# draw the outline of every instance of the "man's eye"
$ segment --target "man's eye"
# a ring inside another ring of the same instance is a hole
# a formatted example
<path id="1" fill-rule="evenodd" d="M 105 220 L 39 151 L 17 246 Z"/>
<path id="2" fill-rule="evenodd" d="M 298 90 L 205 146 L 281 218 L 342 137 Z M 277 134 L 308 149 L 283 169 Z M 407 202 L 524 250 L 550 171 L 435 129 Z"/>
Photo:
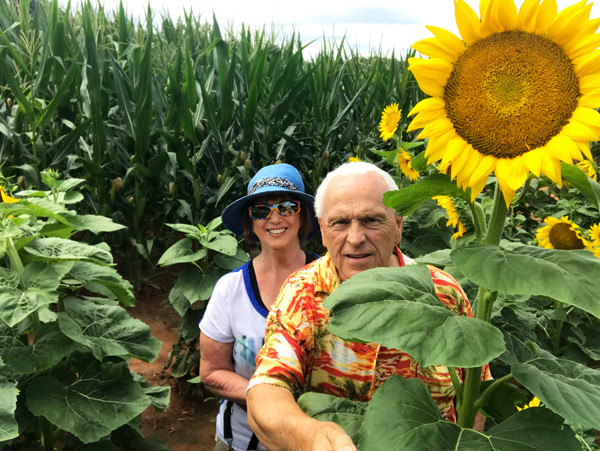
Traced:
<path id="1" fill-rule="evenodd" d="M 342 220 L 337 220 L 333 222 L 333 226 L 341 226 L 346 225 L 350 222 L 347 220 L 340 219 Z"/>

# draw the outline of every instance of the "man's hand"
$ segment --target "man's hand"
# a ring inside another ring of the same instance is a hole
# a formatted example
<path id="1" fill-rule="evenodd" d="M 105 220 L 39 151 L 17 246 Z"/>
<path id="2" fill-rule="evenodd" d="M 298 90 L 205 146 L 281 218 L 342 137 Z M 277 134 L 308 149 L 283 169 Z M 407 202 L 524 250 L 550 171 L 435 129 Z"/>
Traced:
<path id="1" fill-rule="evenodd" d="M 346 433 L 339 425 L 331 422 L 318 422 L 313 429 L 308 435 L 306 445 L 303 449 L 303 451 L 356 451 L 356 448 L 349 436 Z"/>
<path id="2" fill-rule="evenodd" d="M 342 428 L 333 422 L 321 422 L 306 415 L 299 407 L 290 391 L 284 388 L 266 384 L 262 384 L 250 388 L 248 392 L 248 419 L 251 427 L 263 446 L 272 451 L 356 451 L 356 448 L 350 438 Z"/>

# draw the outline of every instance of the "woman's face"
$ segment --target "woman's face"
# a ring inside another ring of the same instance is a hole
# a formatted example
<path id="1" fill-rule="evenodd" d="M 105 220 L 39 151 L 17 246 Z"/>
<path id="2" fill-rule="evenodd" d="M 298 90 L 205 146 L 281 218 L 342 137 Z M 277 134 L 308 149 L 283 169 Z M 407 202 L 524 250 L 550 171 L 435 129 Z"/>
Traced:
<path id="1" fill-rule="evenodd" d="M 300 225 L 300 213 L 290 216 L 283 216 L 275 209 L 269 218 L 265 219 L 252 219 L 254 233 L 258 238 L 262 247 L 267 246 L 275 250 L 282 250 L 299 241 L 298 236 Z M 266 204 L 277 204 L 286 200 L 293 200 L 286 196 L 278 196 L 256 201 L 251 205 Z"/>

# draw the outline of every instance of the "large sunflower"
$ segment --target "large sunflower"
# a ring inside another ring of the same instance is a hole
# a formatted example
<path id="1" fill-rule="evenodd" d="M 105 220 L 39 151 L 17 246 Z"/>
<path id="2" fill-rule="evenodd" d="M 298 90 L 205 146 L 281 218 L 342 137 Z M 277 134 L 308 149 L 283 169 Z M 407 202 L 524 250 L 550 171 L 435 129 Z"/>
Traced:
<path id="1" fill-rule="evenodd" d="M 546 225 L 537 231 L 536 237 L 540 246 L 549 249 L 569 250 L 582 249 L 587 249 L 592 250 L 591 243 L 582 236 L 580 229 L 578 225 L 569 220 L 567 216 L 563 216 L 560 220 L 553 217 L 548 217 L 543 221 Z"/>
<path id="2" fill-rule="evenodd" d="M 518 12 L 513 0 L 480 0 L 480 17 L 462 0 L 455 0 L 455 9 L 457 24 L 462 39 L 441 28 L 427 27 L 436 36 L 418 42 L 412 47 L 430 59 L 410 58 L 410 68 L 424 92 L 431 96 L 417 104 L 408 115 L 418 114 L 407 130 L 423 129 L 418 138 L 430 138 L 426 153 L 429 164 L 442 159 L 442 165 L 451 161 L 451 176 L 463 188 L 471 187 L 473 200 L 481 192 L 490 174 L 494 172 L 507 204 L 531 172 L 537 176 L 543 173 L 560 186 L 561 182 L 560 161 L 573 165 L 573 159 L 583 160 L 583 154 L 590 159 L 589 141 L 598 139 L 600 135 L 600 114 L 594 110 L 600 102 L 600 34 L 594 34 L 600 24 L 599 19 L 589 20 L 591 5 L 584 0 L 557 13 L 556 0 L 525 0 Z"/>

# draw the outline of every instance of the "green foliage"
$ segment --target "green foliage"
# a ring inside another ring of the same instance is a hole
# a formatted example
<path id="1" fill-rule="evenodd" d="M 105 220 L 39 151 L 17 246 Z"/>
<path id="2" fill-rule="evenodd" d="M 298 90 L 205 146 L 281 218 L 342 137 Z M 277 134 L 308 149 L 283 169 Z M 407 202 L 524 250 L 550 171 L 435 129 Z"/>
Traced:
<path id="1" fill-rule="evenodd" d="M 91 215 L 82 216 L 68 207 L 84 198 L 74 189 L 84 181 L 76 179 L 59 180 L 56 172 L 47 171 L 41 174 L 50 191 L 20 191 L 16 203 L 0 203 L 0 384 L 2 391 L 0 398 L 0 441 L 7 445 L 20 435 L 26 433 L 28 444 L 36 449 L 41 444 L 47 449 L 83 450 L 83 443 L 98 443 L 99 449 L 121 449 L 129 434 L 111 442 L 111 433 L 138 417 L 149 405 L 163 412 L 168 403 L 170 389 L 166 387 L 151 387 L 143 377 L 130 372 L 127 360 L 134 357 L 147 361 L 154 361 L 160 349 L 160 342 L 151 336 L 149 327 L 131 317 L 119 303 L 134 305 L 132 286 L 116 272 L 107 243 L 92 245 L 73 240 L 73 234 L 82 231 L 116 230 L 122 228 L 108 219 Z M 90 292 L 103 296 L 93 298 L 84 295 Z"/>

